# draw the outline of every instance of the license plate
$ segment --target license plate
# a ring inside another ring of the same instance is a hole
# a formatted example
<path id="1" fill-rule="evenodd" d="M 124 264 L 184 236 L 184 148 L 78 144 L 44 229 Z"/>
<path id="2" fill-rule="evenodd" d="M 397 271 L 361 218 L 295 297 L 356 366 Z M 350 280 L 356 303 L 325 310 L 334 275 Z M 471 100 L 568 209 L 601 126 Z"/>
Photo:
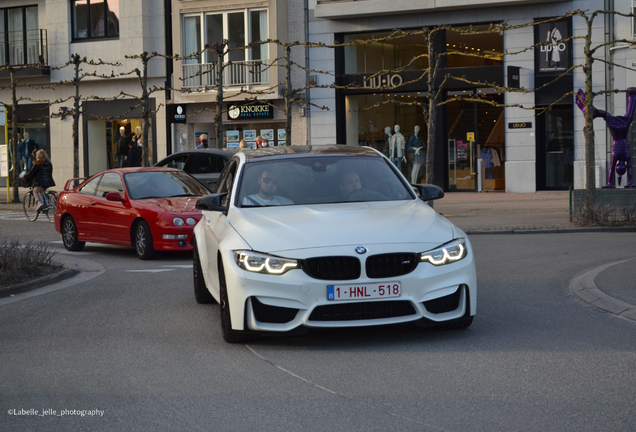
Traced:
<path id="1" fill-rule="evenodd" d="M 399 282 L 392 282 L 388 283 L 374 283 L 354 285 L 327 285 L 327 299 L 331 301 L 336 300 L 359 300 L 400 297 L 401 293 L 401 286 Z"/>

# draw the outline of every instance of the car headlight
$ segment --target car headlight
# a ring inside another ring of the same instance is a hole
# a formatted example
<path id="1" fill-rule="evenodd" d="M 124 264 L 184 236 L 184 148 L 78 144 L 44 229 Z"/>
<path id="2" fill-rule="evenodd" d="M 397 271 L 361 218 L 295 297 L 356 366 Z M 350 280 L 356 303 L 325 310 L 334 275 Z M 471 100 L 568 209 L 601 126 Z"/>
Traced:
<path id="1" fill-rule="evenodd" d="M 189 225 L 193 226 L 196 225 L 197 222 L 196 219 L 190 217 L 186 219 L 186 223 Z"/>
<path id="2" fill-rule="evenodd" d="M 458 238 L 438 248 L 428 251 L 420 253 L 420 262 L 428 262 L 434 265 L 438 266 L 447 264 L 461 260 L 467 255 L 467 250 L 464 238 Z"/>
<path id="3" fill-rule="evenodd" d="M 235 254 L 237 264 L 245 270 L 252 272 L 277 275 L 281 275 L 290 270 L 298 267 L 298 262 L 295 260 L 281 258 L 249 251 L 236 251 Z"/>
<path id="4" fill-rule="evenodd" d="M 175 217 L 174 219 L 173 217 L 173 224 L 177 226 L 182 226 L 184 225 L 184 221 L 183 219 L 179 217 Z"/>

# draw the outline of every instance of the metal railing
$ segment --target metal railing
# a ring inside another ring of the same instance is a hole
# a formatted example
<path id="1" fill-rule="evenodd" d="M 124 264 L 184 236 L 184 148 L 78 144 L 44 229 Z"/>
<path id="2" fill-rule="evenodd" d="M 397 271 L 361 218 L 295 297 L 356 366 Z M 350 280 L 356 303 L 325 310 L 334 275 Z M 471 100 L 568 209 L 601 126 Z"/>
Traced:
<path id="1" fill-rule="evenodd" d="M 47 31 L 44 29 L 29 30 L 5 32 L 0 32 L 0 66 L 11 65 L 48 65 Z"/>
<path id="2" fill-rule="evenodd" d="M 248 60 L 250 61 L 231 62 L 227 63 L 223 69 L 222 86 L 238 86 L 267 84 L 269 81 L 268 60 Z M 215 87 L 217 84 L 217 63 L 191 63 L 189 64 L 182 64 L 182 88 L 198 89 L 209 87 Z"/>

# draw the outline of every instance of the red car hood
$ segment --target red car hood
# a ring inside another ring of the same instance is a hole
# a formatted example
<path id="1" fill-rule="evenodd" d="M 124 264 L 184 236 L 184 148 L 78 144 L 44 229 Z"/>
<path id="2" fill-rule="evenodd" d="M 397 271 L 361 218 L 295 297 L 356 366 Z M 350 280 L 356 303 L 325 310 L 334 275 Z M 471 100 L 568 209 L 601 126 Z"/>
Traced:
<path id="1" fill-rule="evenodd" d="M 156 207 L 164 211 L 174 213 L 196 213 L 200 214 L 200 211 L 196 209 L 196 203 L 201 196 L 193 196 L 189 197 L 182 197 L 160 198 L 151 198 L 137 201 L 146 205 Z"/>

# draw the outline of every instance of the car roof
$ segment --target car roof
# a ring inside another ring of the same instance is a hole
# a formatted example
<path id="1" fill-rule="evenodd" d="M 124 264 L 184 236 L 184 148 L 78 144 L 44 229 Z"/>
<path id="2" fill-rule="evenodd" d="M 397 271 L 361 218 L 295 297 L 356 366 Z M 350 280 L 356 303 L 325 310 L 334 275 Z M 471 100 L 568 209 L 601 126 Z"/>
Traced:
<path id="1" fill-rule="evenodd" d="M 224 148 L 220 149 L 212 148 L 206 149 L 193 149 L 180 151 L 172 153 L 165 158 L 183 154 L 213 154 L 226 156 L 229 158 L 239 151 L 239 149 L 230 149 Z"/>
<path id="2" fill-rule="evenodd" d="M 381 153 L 371 147 L 350 145 L 294 145 L 290 146 L 276 146 L 252 150 L 246 150 L 243 152 L 245 156 L 246 162 L 252 161 L 265 158 L 287 158 L 295 156 L 301 157 L 309 155 L 316 156 L 332 156 L 336 155 L 345 156 L 365 156 L 382 157 Z"/>

